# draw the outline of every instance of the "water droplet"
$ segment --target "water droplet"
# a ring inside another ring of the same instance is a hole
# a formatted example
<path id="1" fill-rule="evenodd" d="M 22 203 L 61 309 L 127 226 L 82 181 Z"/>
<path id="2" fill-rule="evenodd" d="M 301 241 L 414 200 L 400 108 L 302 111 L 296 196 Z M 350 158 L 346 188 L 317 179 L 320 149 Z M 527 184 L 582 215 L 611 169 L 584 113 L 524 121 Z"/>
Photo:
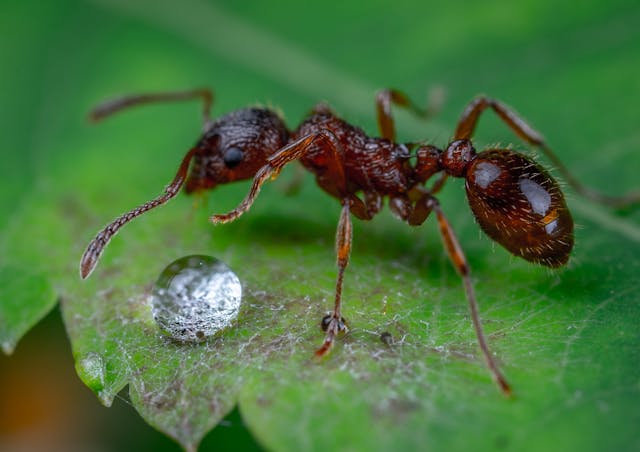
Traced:
<path id="1" fill-rule="evenodd" d="M 104 357 L 100 354 L 95 352 L 89 352 L 77 358 L 75 365 L 77 374 L 86 385 L 96 394 L 103 405 L 107 407 L 110 407 L 116 394 L 122 387 L 115 387 L 106 383 L 106 366 Z"/>
<path id="2" fill-rule="evenodd" d="M 100 354 L 94 352 L 90 352 L 76 360 L 76 369 L 79 376 L 86 385 L 95 392 L 98 393 L 103 390 L 105 381 L 105 366 L 103 358 Z"/>
<path id="3" fill-rule="evenodd" d="M 198 342 L 204 340 L 227 326 L 237 317 L 240 305 L 242 289 L 239 279 L 228 266 L 213 257 L 201 255 L 193 255 L 179 258 L 164 269 L 153 288 L 152 295 L 152 313 L 161 330 L 177 340 L 188 342 Z"/>
<path id="4" fill-rule="evenodd" d="M 11 355 L 13 352 L 15 348 L 15 344 L 12 340 L 7 340 L 2 342 L 2 348 L 3 352 L 7 355 Z"/>

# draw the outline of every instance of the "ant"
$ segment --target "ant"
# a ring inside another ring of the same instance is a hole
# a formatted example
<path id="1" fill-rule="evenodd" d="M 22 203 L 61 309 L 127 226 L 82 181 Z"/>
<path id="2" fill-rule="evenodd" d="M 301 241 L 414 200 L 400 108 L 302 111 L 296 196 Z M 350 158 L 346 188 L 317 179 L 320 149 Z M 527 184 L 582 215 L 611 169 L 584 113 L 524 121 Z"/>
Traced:
<path id="1" fill-rule="evenodd" d="M 341 298 L 344 272 L 349 262 L 352 239 L 352 215 L 362 220 L 371 220 L 381 209 L 385 196 L 393 214 L 413 227 L 421 225 L 432 213 L 436 216 L 444 246 L 452 263 L 462 280 L 479 346 L 492 376 L 503 393 L 509 396 L 511 388 L 491 354 L 483 330 L 467 260 L 456 236 L 435 195 L 440 191 L 448 177 L 464 177 L 469 205 L 482 230 L 511 253 L 531 262 L 553 268 L 566 265 L 574 244 L 573 220 L 558 183 L 539 165 L 528 157 L 505 148 L 494 148 L 476 152 L 471 140 L 481 114 L 489 108 L 523 141 L 542 150 L 573 188 L 587 198 L 616 208 L 640 202 L 640 192 L 620 197 L 610 197 L 586 188 L 575 179 L 546 144 L 541 134 L 502 102 L 481 95 L 469 103 L 461 115 L 451 141 L 445 148 L 419 143 L 397 143 L 391 106 L 403 107 L 422 117 L 429 112 L 418 107 L 402 92 L 390 89 L 380 91 L 376 96 L 377 121 L 381 137 L 370 137 L 361 129 L 339 118 L 324 104 L 319 104 L 295 130 L 289 130 L 278 114 L 267 108 L 245 108 L 227 114 L 213 121 L 210 115 L 214 93 L 206 88 L 195 90 L 125 96 L 99 105 L 90 114 L 90 118 L 97 121 L 129 107 L 143 104 L 194 99 L 202 101 L 203 134 L 184 157 L 173 180 L 161 195 L 120 216 L 100 231 L 87 248 L 80 262 L 80 274 L 83 279 L 89 276 L 108 242 L 121 227 L 133 219 L 173 198 L 184 184 L 187 194 L 214 188 L 218 185 L 246 179 L 253 179 L 248 195 L 233 211 L 210 217 L 212 223 L 226 223 L 235 220 L 250 208 L 265 181 L 276 177 L 286 164 L 297 160 L 316 177 L 317 184 L 326 192 L 339 200 L 342 206 L 336 234 L 337 276 L 333 311 L 321 320 L 326 339 L 315 353 L 319 357 L 327 354 L 339 334 L 348 330 L 342 311 Z M 434 179 L 430 188 L 425 184 Z"/>

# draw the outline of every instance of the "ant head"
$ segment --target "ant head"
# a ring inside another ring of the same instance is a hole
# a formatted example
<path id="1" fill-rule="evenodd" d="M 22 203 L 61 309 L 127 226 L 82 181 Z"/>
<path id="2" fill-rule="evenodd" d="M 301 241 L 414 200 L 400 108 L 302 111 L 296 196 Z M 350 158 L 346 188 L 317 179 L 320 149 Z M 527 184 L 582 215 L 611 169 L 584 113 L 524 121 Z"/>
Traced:
<path id="1" fill-rule="evenodd" d="M 187 193 L 213 188 L 218 185 L 254 177 L 258 170 L 265 165 L 268 157 L 286 144 L 288 133 L 281 119 L 274 113 L 269 110 L 254 108 L 237 111 L 221 117 L 211 125 L 196 145 L 197 149 L 185 188 Z"/>
<path id="2" fill-rule="evenodd" d="M 567 262 L 574 242 L 573 235 L 573 221 L 557 182 L 543 169 L 533 161 L 523 155 L 504 149 L 491 149 L 479 153 L 467 166 L 465 172 L 467 197 L 474 215 L 484 232 L 512 253 L 529 261 L 552 267 L 563 266 Z"/>
<path id="3" fill-rule="evenodd" d="M 87 248 L 81 260 L 80 273 L 82 278 L 86 278 L 93 270 L 105 247 L 120 228 L 135 218 L 165 203 L 177 195 L 186 179 L 186 191 L 191 192 L 211 188 L 217 185 L 243 179 L 252 178 L 266 162 L 267 158 L 285 145 L 288 139 L 288 132 L 282 120 L 270 110 L 253 108 L 241 110 L 225 115 L 210 125 L 195 147 L 188 151 L 178 169 L 173 181 L 166 187 L 164 193 L 118 217 L 99 232 Z"/>

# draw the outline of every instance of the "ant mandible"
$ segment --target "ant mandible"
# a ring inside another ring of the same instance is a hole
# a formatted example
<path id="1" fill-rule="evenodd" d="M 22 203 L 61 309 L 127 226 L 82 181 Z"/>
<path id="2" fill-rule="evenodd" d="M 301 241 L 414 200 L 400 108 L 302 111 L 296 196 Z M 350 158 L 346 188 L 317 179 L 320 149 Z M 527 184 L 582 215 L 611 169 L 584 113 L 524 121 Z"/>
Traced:
<path id="1" fill-rule="evenodd" d="M 542 136 L 504 103 L 483 96 L 475 99 L 464 109 L 451 142 L 443 149 L 419 143 L 395 143 L 395 124 L 391 112 L 392 105 L 406 108 L 423 117 L 427 114 L 399 91 L 387 89 L 376 94 L 376 107 L 380 138 L 369 137 L 364 131 L 340 119 L 324 104 L 317 105 L 296 130 L 290 131 L 278 114 L 266 108 L 246 108 L 229 113 L 214 121 L 209 118 L 214 94 L 208 89 L 126 96 L 102 104 L 92 111 L 90 117 L 96 121 L 131 106 L 149 103 L 195 99 L 203 101 L 203 133 L 195 146 L 186 153 L 173 180 L 163 194 L 120 216 L 102 230 L 88 246 L 80 262 L 81 278 L 89 276 L 108 242 L 119 229 L 134 218 L 166 202 L 175 196 L 184 184 L 186 193 L 197 192 L 223 184 L 246 179 L 254 179 L 248 195 L 233 211 L 209 218 L 214 223 L 232 222 L 250 208 L 265 181 L 276 176 L 286 164 L 296 160 L 315 175 L 318 185 L 342 204 L 336 235 L 336 249 L 338 270 L 333 311 L 322 319 L 321 325 L 326 334 L 324 341 L 315 354 L 322 357 L 330 350 L 337 335 L 348 330 L 342 314 L 341 299 L 344 272 L 349 262 L 352 239 L 351 214 L 362 220 L 370 220 L 381 210 L 383 197 L 387 197 L 392 214 L 413 226 L 421 225 L 433 211 L 436 216 L 444 245 L 452 263 L 462 279 L 478 343 L 490 372 L 503 393 L 510 394 L 511 389 L 490 352 L 483 330 L 467 260 L 456 236 L 436 197 L 448 177 L 463 177 L 470 207 L 477 221 L 486 234 L 513 254 L 532 262 L 554 268 L 566 264 L 574 243 L 572 218 L 559 185 L 542 167 L 526 156 L 504 148 L 493 148 L 477 153 L 471 140 L 480 116 L 487 108 L 493 110 L 512 131 L 527 143 L 541 149 L 573 188 L 584 196 L 607 205 L 619 207 L 640 201 L 640 193 L 632 193 L 622 197 L 610 197 L 586 188 L 573 177 L 546 144 Z M 425 184 L 437 175 L 429 189 Z"/>

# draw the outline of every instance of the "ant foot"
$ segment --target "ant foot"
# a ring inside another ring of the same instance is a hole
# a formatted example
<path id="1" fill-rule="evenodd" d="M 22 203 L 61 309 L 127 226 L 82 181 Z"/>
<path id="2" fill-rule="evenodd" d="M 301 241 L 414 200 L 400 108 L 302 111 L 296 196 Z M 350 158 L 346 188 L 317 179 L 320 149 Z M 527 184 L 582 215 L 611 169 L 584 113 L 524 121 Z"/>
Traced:
<path id="1" fill-rule="evenodd" d="M 326 332 L 326 336 L 322 345 L 315 353 L 315 357 L 321 357 L 327 354 L 333 345 L 334 339 L 337 335 L 345 333 L 349 331 L 346 321 L 343 317 L 339 318 L 333 314 L 329 314 L 324 316 L 321 322 L 321 327 L 324 332 Z"/>

